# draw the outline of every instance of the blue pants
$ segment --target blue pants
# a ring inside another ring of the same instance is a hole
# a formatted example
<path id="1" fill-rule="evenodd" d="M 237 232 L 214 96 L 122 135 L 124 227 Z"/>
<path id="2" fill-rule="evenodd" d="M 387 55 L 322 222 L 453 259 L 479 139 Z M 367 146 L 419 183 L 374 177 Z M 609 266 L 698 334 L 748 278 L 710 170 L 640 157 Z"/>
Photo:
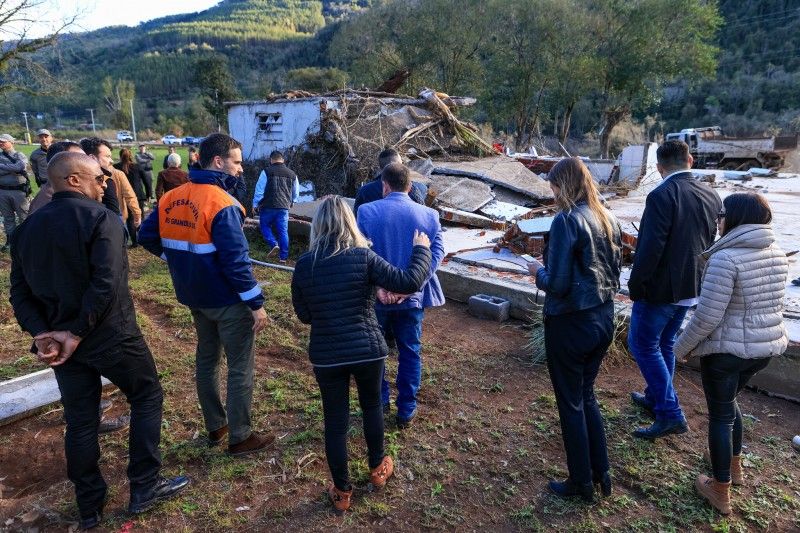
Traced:
<path id="1" fill-rule="evenodd" d="M 270 247 L 279 246 L 279 259 L 284 260 L 288 259 L 289 253 L 288 218 L 290 212 L 286 209 L 260 209 L 259 214 L 260 228 L 263 238 Z M 277 241 L 273 233 L 273 228 L 277 237 Z"/>
<path id="2" fill-rule="evenodd" d="M 415 308 L 392 311 L 376 310 L 377 319 L 383 331 L 389 326 L 394 333 L 398 350 L 398 369 L 396 382 L 397 390 L 396 406 L 398 418 L 402 420 L 410 419 L 415 414 L 417 394 L 420 386 L 422 369 L 421 347 L 422 322 L 424 314 L 424 309 Z M 384 369 L 381 392 L 383 404 L 388 404 L 390 400 L 389 384 L 386 378 Z"/>
<path id="3" fill-rule="evenodd" d="M 652 304 L 642 301 L 635 301 L 633 307 L 628 339 L 628 345 L 646 382 L 645 397 L 652 407 L 657 420 L 670 421 L 681 420 L 684 416 L 673 385 L 673 379 L 675 368 L 675 356 L 673 351 L 676 335 L 681 326 L 687 312 L 688 307 L 671 304 Z"/>

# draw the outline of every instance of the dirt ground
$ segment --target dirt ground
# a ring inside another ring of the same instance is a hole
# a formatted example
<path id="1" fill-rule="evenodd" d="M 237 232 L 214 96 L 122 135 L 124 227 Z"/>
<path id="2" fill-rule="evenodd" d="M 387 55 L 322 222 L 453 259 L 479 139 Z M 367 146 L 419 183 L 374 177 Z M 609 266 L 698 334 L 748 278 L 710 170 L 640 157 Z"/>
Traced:
<path id="1" fill-rule="evenodd" d="M 127 433 L 101 436 L 102 466 L 111 490 L 103 529 L 109 531 L 315 531 L 319 530 L 398 531 L 442 530 L 497 531 L 700 531 L 800 530 L 800 455 L 791 450 L 790 438 L 800 430 L 798 405 L 746 390 L 739 399 L 746 418 L 746 485 L 733 491 L 735 514 L 723 519 L 701 501 L 692 488 L 695 475 L 708 469 L 702 458 L 706 437 L 706 409 L 698 373 L 680 368 L 675 383 L 693 431 L 653 443 L 632 439 L 629 431 L 649 421 L 629 401 L 629 392 L 643 386 L 636 366 L 622 353 L 607 358 L 596 385 L 607 424 L 615 494 L 592 505 L 556 499 L 545 491 L 547 479 L 567 474 L 554 398 L 545 366 L 531 364 L 527 325 L 515 321 L 501 325 L 472 318 L 462 304 L 452 303 L 427 311 L 424 326 L 424 371 L 418 418 L 412 428 L 398 432 L 391 417 L 387 418 L 386 450 L 396 458 L 397 472 L 382 492 L 370 492 L 360 414 L 354 390 L 351 395 L 351 472 L 356 489 L 353 510 L 342 517 L 334 516 L 323 492 L 330 478 L 324 458 L 320 397 L 305 352 L 309 330 L 294 318 L 289 300 L 288 274 L 262 270 L 272 325 L 258 340 L 253 427 L 278 435 L 276 449 L 250 458 L 236 459 L 207 447 L 193 385 L 194 334 L 187 311 L 174 303 L 166 268 L 141 250 L 131 251 L 131 286 L 136 300 L 139 323 L 154 354 L 165 391 L 162 449 L 165 475 L 188 474 L 194 482 L 181 496 L 134 520 L 124 514 L 128 497 L 126 478 Z M 64 464 L 62 412 L 56 404 L 37 415 L 0 428 L 0 530 L 64 531 L 75 527 L 76 511 Z M 0 364 L 18 361 L 25 336 L 8 333 L 0 341 Z M 115 402 L 111 415 L 126 413 L 124 398 L 111 387 L 105 394 Z M 12 315 L 0 307 L 4 324 Z M 396 358 L 389 358 L 390 372 L 396 368 Z"/>

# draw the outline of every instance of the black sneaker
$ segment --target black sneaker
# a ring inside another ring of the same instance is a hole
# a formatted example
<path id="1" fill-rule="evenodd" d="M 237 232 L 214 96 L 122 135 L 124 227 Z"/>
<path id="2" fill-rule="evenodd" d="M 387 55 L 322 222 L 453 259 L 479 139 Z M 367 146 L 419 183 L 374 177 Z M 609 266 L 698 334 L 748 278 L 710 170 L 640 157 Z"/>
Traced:
<path id="1" fill-rule="evenodd" d="M 401 418 L 398 414 L 396 417 L 396 424 L 399 430 L 406 429 L 410 427 L 416 415 L 417 411 L 415 409 L 410 416 L 406 418 Z"/>
<path id="2" fill-rule="evenodd" d="M 630 394 L 632 403 L 640 408 L 646 412 L 651 418 L 655 418 L 655 414 L 653 409 L 653 405 L 648 401 L 645 394 L 637 392 L 631 392 Z"/>
<path id="3" fill-rule="evenodd" d="M 95 511 L 94 513 L 88 516 L 84 517 L 82 516 L 79 521 L 78 529 L 82 531 L 89 530 L 93 529 L 99 526 L 102 520 L 102 511 Z"/>
<path id="4" fill-rule="evenodd" d="M 98 435 L 106 434 L 120 431 L 129 427 L 130 423 L 130 415 L 122 415 L 120 416 L 101 420 L 101 421 L 98 427 Z"/>
<path id="5" fill-rule="evenodd" d="M 128 509 L 129 514 L 140 514 L 146 511 L 159 502 L 173 497 L 189 485 L 191 479 L 186 476 L 180 476 L 170 479 L 159 477 L 153 489 L 145 493 L 139 494 L 132 494 Z"/>
<path id="6" fill-rule="evenodd" d="M 637 429 L 632 433 L 634 437 L 650 440 L 653 440 L 673 434 L 682 434 L 689 431 L 688 423 L 685 418 L 672 421 L 656 420 L 650 427 Z"/>

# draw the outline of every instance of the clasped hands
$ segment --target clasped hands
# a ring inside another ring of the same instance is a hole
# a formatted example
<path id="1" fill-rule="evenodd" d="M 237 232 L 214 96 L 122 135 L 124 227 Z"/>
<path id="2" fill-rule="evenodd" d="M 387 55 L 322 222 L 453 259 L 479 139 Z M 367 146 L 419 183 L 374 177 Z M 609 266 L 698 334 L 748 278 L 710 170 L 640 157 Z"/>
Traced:
<path id="1" fill-rule="evenodd" d="M 404 294 L 391 292 L 381 287 L 378 287 L 376 293 L 378 300 L 384 305 L 389 305 L 398 304 L 404 302 L 412 294 Z M 415 229 L 412 245 L 430 248 L 430 240 L 426 233 Z"/>
<path id="2" fill-rule="evenodd" d="M 34 343 L 37 349 L 37 358 L 42 362 L 52 367 L 61 365 L 70 358 L 78 346 L 82 339 L 68 331 L 51 331 L 41 333 L 34 337 Z"/>

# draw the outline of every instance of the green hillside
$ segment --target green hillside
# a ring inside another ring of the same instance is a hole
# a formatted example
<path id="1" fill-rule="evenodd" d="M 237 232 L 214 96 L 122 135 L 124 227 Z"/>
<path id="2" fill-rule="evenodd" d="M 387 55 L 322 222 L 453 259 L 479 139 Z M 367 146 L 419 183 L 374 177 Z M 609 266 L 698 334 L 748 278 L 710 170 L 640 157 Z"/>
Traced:
<path id="1" fill-rule="evenodd" d="M 527 59 L 542 61 L 536 54 L 560 35 L 545 24 L 539 33 L 531 33 L 531 51 L 497 71 L 498 42 L 511 24 L 522 23 L 507 9 L 511 1 L 400 0 L 399 19 L 374 20 L 377 31 L 390 44 L 398 27 L 413 33 L 404 50 L 378 44 L 357 31 L 350 40 L 349 59 L 331 48 L 358 14 L 368 12 L 372 4 L 385 6 L 389 1 L 355 0 L 224 0 L 209 10 L 154 19 L 134 27 L 108 27 L 96 31 L 63 36 L 57 47 L 40 52 L 35 59 L 57 78 L 50 95 L 13 94 L 0 101 L 0 123 L 19 124 L 21 110 L 34 114 L 31 126 L 75 128 L 89 121 L 88 109 L 95 109 L 96 120 L 110 128 L 124 128 L 130 121 L 129 100 L 133 98 L 139 130 L 151 129 L 158 133 L 201 134 L 217 128 L 217 119 L 224 120 L 221 101 L 238 97 L 255 98 L 292 88 L 340 87 L 343 82 L 373 85 L 402 66 L 398 53 L 413 57 L 425 65 L 415 69 L 405 91 L 414 91 L 424 82 L 453 92 L 470 93 L 482 98 L 473 115 L 479 121 L 491 122 L 497 129 L 514 130 L 514 119 L 504 115 L 503 87 L 512 86 Z M 716 77 L 698 82 L 679 81 L 668 84 L 662 94 L 634 110 L 634 118 L 659 133 L 681 127 L 718 124 L 730 132 L 740 134 L 800 131 L 800 0 L 714 1 L 723 20 L 716 41 L 720 51 Z M 598 94 L 591 93 L 570 104 L 571 134 L 579 136 L 599 129 Z M 551 103 L 545 94 L 539 119 L 541 131 L 555 131 L 563 114 L 562 102 Z M 563 0 L 580 6 L 613 5 L 612 0 Z M 580 57 L 556 81 L 579 74 Z M 212 72 L 211 79 L 197 80 L 198 65 Z M 385 64 L 366 75 L 372 56 Z M 461 57 L 464 62 L 457 73 L 447 61 Z M 444 13 L 421 20 L 414 13 Z M 525 8 L 535 25 L 538 10 Z M 635 4 L 658 4 L 658 0 L 636 0 Z M 678 33 L 674 37 L 677 47 L 685 36 Z M 477 43 L 477 53 L 469 51 L 470 43 Z M 572 90 L 568 83 L 560 91 Z M 650 52 L 657 59 L 660 50 Z M 349 72 L 333 70 L 335 65 Z"/>

